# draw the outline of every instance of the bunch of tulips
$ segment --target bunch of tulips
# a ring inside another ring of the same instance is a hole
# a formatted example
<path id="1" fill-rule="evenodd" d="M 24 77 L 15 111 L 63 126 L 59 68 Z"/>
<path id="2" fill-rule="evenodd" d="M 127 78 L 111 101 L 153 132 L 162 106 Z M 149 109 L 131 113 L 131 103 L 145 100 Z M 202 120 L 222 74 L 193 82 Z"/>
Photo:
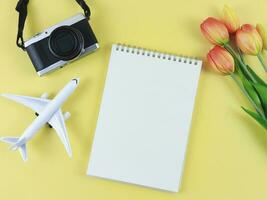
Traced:
<path id="1" fill-rule="evenodd" d="M 263 51 L 267 49 L 267 27 L 265 28 L 261 23 L 254 26 L 250 24 L 246 24 L 240 25 L 240 22 L 235 12 L 228 6 L 223 7 L 223 14 L 220 20 L 212 17 L 207 18 L 200 26 L 203 36 L 211 43 L 215 46 L 211 49 L 207 55 L 207 60 L 211 68 L 224 75 L 230 75 L 251 104 L 254 109 L 254 112 L 243 107 L 241 108 L 267 130 L 267 86 L 264 80 L 257 75 L 249 65 L 245 62 L 245 55 L 252 55 L 257 57 L 263 68 L 267 73 L 267 65 L 263 57 Z"/>

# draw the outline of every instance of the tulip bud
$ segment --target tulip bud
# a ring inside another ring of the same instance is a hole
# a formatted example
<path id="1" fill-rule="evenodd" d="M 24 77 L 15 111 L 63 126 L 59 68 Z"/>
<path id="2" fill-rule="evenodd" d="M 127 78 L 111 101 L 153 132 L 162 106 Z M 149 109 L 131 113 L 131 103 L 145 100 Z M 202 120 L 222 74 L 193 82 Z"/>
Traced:
<path id="1" fill-rule="evenodd" d="M 263 41 L 263 47 L 266 51 L 267 49 L 267 31 L 266 27 L 265 27 L 261 24 L 257 24 L 256 28 L 260 35 Z"/>
<path id="2" fill-rule="evenodd" d="M 229 34 L 227 29 L 225 25 L 220 21 L 214 18 L 210 17 L 203 21 L 203 22 L 200 27 L 201 27 L 201 31 L 204 36 L 207 39 L 213 44 L 218 45 L 224 45 L 228 43 L 229 41 Z"/>
<path id="3" fill-rule="evenodd" d="M 236 35 L 236 41 L 237 45 L 241 50 L 243 53 L 251 55 L 257 55 L 262 51 L 263 43 L 262 39 L 256 28 L 249 24 L 244 24 L 246 25 L 242 25 L 240 29 L 237 30 Z"/>
<path id="4" fill-rule="evenodd" d="M 227 75 L 233 73 L 235 70 L 235 64 L 234 60 L 232 56 L 228 51 L 223 48 L 219 46 L 216 46 L 212 49 L 211 49 L 207 55 L 207 59 L 211 67 L 217 71 L 225 75 Z"/>
<path id="5" fill-rule="evenodd" d="M 229 33 L 233 33 L 237 31 L 237 30 L 240 26 L 240 23 L 238 18 L 236 14 L 233 9 L 226 5 L 225 5 L 223 9 L 223 14 L 222 19 L 229 32 Z"/>

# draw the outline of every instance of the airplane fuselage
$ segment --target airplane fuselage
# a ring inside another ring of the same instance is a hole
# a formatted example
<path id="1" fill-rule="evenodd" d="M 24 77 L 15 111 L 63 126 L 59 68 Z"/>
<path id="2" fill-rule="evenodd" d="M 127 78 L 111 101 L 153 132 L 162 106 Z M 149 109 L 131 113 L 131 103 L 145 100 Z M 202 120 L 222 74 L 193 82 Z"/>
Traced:
<path id="1" fill-rule="evenodd" d="M 23 144 L 30 140 L 33 136 L 37 134 L 40 129 L 49 122 L 49 121 L 53 116 L 60 108 L 61 106 L 75 90 L 78 84 L 78 79 L 74 79 L 64 87 L 56 96 L 53 100 L 47 100 L 47 106 L 43 109 L 41 113 L 38 113 L 38 116 L 32 123 L 28 128 L 26 128 L 22 135 L 19 139 L 18 143 Z"/>

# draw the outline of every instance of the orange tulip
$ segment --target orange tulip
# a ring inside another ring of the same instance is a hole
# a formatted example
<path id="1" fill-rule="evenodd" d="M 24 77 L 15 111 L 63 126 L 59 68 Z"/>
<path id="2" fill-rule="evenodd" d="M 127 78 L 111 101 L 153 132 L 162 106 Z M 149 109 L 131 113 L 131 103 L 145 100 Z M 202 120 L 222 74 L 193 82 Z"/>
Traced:
<path id="1" fill-rule="evenodd" d="M 238 18 L 236 14 L 233 9 L 226 5 L 225 5 L 223 9 L 223 14 L 222 19 L 227 28 L 230 34 L 231 33 L 235 33 L 238 29 L 240 27 L 240 23 Z"/>
<path id="2" fill-rule="evenodd" d="M 211 17 L 210 17 L 203 21 L 203 22 L 200 27 L 201 29 L 201 31 L 205 38 L 209 40 L 212 44 L 219 45 L 223 45 L 228 43 L 229 41 L 229 34 L 227 29 L 223 22 Z"/>
<path id="3" fill-rule="evenodd" d="M 233 73 L 235 70 L 235 64 L 234 59 L 230 53 L 223 48 L 219 46 L 216 46 L 212 49 L 211 49 L 207 55 L 207 59 L 211 67 L 217 71 L 225 75 L 227 75 Z"/>
<path id="4" fill-rule="evenodd" d="M 258 55 L 262 50 L 263 46 L 263 42 L 261 37 L 255 27 L 249 24 L 243 24 L 240 29 L 237 30 L 236 35 L 236 41 L 237 45 L 241 50 L 243 53 L 251 55 Z"/>

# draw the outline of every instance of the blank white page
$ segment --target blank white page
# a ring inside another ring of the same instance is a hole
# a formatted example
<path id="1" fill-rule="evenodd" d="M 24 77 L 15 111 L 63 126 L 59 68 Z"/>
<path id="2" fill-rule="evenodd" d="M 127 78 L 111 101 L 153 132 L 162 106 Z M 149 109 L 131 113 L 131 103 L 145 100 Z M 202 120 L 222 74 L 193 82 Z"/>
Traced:
<path id="1" fill-rule="evenodd" d="M 103 96 L 87 173 L 89 175 L 165 190 L 176 192 L 178 191 L 182 174 L 194 103 L 202 62 L 197 60 L 179 57 L 121 45 L 113 45 L 110 60 Z"/>

